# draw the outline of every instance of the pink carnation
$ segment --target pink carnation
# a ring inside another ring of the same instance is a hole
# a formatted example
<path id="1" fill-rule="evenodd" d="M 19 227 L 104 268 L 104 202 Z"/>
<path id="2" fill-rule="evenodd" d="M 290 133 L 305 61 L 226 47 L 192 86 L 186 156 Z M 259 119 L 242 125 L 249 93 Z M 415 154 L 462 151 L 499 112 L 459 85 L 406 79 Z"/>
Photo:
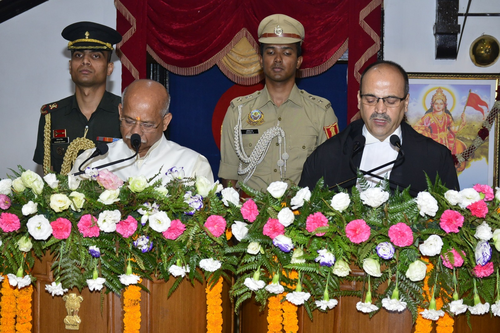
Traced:
<path id="1" fill-rule="evenodd" d="M 345 229 L 347 237 L 351 240 L 351 242 L 358 244 L 363 242 L 369 239 L 371 231 L 371 229 L 364 220 L 360 219 L 356 220 L 354 220 L 348 223 Z"/>
<path id="2" fill-rule="evenodd" d="M 458 227 L 462 227 L 464 221 L 464 217 L 458 212 L 453 210 L 445 210 L 441 216 L 440 221 L 440 227 L 447 233 L 453 232 L 454 233 L 458 233 L 459 231 Z"/>
<path id="3" fill-rule="evenodd" d="M 115 190 L 119 188 L 123 185 L 123 181 L 117 176 L 111 172 L 106 169 L 99 171 L 99 173 L 96 179 L 98 183 L 102 186 L 107 190 Z"/>
<path id="4" fill-rule="evenodd" d="M 14 214 L 10 213 L 1 213 L 0 216 L 0 228 L 5 232 L 17 231 L 20 227 L 20 221 L 18 217 Z"/>
<path id="5" fill-rule="evenodd" d="M 241 211 L 243 218 L 250 222 L 254 222 L 256 218 L 259 214 L 258 208 L 254 201 L 252 199 L 248 199 L 241 207 Z"/>
<path id="6" fill-rule="evenodd" d="M 483 193 L 484 195 L 484 200 L 486 201 L 490 201 L 494 199 L 494 193 L 492 188 L 488 185 L 483 185 L 477 184 L 473 186 L 473 189 L 480 193 Z"/>
<path id="7" fill-rule="evenodd" d="M 400 247 L 410 246 L 413 242 L 413 233 L 410 227 L 404 223 L 400 222 L 390 227 L 388 233 L 390 239 L 393 244 Z"/>
<path id="8" fill-rule="evenodd" d="M 455 267 L 460 267 L 464 264 L 463 256 L 465 256 L 465 252 L 461 250 L 462 254 L 462 256 L 454 248 L 450 250 L 449 250 L 443 255 L 441 255 L 442 260 L 445 267 L 452 269 Z M 452 256 L 453 258 L 453 263 L 448 259 Z"/>
<path id="9" fill-rule="evenodd" d="M 57 239 L 67 239 L 69 236 L 71 232 L 72 225 L 70 221 L 68 219 L 64 218 L 57 218 L 56 220 L 50 223 L 52 228 L 52 232 L 53 236 Z"/>
<path id="10" fill-rule="evenodd" d="M 488 208 L 486 204 L 483 200 L 479 200 L 466 207 L 471 211 L 472 215 L 480 218 L 484 218 L 488 212 Z"/>
<path id="11" fill-rule="evenodd" d="M 135 218 L 129 215 L 126 219 L 119 222 L 116 226 L 116 231 L 120 234 L 125 238 L 127 238 L 134 234 L 137 229 L 138 222 Z"/>
<path id="12" fill-rule="evenodd" d="M 481 278 L 490 276 L 494 271 L 493 263 L 491 261 L 489 262 L 483 266 L 482 267 L 479 263 L 478 265 L 474 267 L 474 273 L 477 277 Z"/>
<path id="13" fill-rule="evenodd" d="M 163 235 L 166 239 L 175 240 L 185 231 L 185 226 L 180 220 L 176 219 L 177 220 L 172 220 L 169 228 L 164 232 L 163 231 Z"/>
<path id="14" fill-rule="evenodd" d="M 328 226 L 328 220 L 321 212 L 317 212 L 308 216 L 306 220 L 306 230 L 309 232 L 314 233 L 317 228 L 321 227 Z M 325 233 L 317 233 L 316 236 L 321 236 L 325 235 Z"/>
<path id="15" fill-rule="evenodd" d="M 89 214 L 85 214 L 87 215 L 83 215 L 78 223 L 78 229 L 81 234 L 85 237 L 98 237 L 100 232 L 99 227 L 97 224 L 97 219 L 93 216 Z"/>
<path id="16" fill-rule="evenodd" d="M 11 200 L 8 196 L 4 194 L 0 194 L 0 208 L 4 210 L 10 208 L 11 204 Z"/>
<path id="17" fill-rule="evenodd" d="M 272 239 L 274 240 L 274 238 L 280 235 L 283 235 L 285 229 L 284 225 L 280 223 L 278 219 L 275 219 L 269 218 L 266 224 L 264 225 L 263 230 L 263 234 L 268 236 Z"/>
<path id="18" fill-rule="evenodd" d="M 220 237 L 225 231 L 226 226 L 226 222 L 224 218 L 222 216 L 214 215 L 210 215 L 204 225 L 210 232 L 214 237 Z"/>

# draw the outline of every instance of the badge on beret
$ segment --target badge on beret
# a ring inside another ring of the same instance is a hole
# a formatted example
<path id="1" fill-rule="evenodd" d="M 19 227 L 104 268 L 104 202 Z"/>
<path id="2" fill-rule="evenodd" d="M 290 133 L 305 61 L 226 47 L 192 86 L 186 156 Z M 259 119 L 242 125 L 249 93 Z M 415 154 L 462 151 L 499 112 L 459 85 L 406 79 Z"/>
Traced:
<path id="1" fill-rule="evenodd" d="M 263 112 L 257 109 L 256 110 L 252 110 L 248 115 L 247 119 L 247 123 L 254 126 L 257 125 L 261 125 L 264 121 L 264 116 Z"/>

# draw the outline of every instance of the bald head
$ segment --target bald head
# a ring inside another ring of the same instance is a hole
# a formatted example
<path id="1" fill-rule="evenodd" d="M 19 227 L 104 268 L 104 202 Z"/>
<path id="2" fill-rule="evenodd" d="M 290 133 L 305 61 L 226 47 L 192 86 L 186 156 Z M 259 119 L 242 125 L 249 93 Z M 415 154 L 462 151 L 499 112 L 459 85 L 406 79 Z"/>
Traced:
<path id="1" fill-rule="evenodd" d="M 164 132 L 167 128 L 172 116 L 168 111 L 170 100 L 168 93 L 164 86 L 157 82 L 152 80 L 143 79 L 134 81 L 124 91 L 122 97 L 122 103 L 119 107 L 121 122 L 121 133 L 124 140 L 130 148 L 130 137 L 134 134 L 140 134 L 142 143 L 139 152 L 139 156 L 144 156 L 152 145 L 162 138 Z"/>

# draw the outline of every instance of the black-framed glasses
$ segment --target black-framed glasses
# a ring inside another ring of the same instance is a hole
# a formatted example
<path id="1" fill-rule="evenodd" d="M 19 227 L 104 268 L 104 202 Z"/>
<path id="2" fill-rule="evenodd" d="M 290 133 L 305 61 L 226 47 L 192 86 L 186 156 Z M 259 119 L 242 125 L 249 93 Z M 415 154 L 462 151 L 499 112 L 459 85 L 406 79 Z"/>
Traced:
<path id="1" fill-rule="evenodd" d="M 129 127 L 134 127 L 138 123 L 143 132 L 150 132 L 155 130 L 160 126 L 162 122 L 159 123 L 155 125 L 154 123 L 149 122 L 145 122 L 128 117 L 121 117 L 120 120 L 124 126 Z"/>
<path id="2" fill-rule="evenodd" d="M 394 96 L 378 97 L 374 95 L 368 94 L 362 94 L 364 95 L 360 95 L 362 103 L 369 106 L 375 106 L 378 104 L 379 100 L 382 100 L 384 105 L 389 108 L 394 108 L 400 106 L 401 102 L 407 98 L 405 97 L 402 98 Z"/>

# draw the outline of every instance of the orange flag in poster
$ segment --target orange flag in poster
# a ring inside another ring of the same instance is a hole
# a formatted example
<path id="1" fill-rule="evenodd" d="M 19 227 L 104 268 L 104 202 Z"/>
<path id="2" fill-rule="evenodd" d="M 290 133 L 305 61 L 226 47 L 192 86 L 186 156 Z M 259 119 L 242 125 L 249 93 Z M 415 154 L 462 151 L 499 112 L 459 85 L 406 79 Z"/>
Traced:
<path id="1" fill-rule="evenodd" d="M 486 107 L 486 112 L 490 110 L 489 109 L 488 104 L 479 97 L 480 96 L 474 93 L 470 92 L 469 91 L 469 95 L 466 106 L 469 106 L 482 113 L 484 119 L 485 111 L 485 109 L 482 107 Z"/>

